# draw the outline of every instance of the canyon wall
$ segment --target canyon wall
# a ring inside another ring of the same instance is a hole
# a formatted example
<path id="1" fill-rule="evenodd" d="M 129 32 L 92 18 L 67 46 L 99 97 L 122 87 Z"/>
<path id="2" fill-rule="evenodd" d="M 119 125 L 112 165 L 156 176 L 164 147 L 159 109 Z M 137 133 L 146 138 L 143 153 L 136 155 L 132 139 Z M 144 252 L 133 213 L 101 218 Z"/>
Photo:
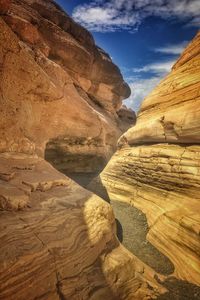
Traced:
<path id="1" fill-rule="evenodd" d="M 153 269 L 145 268 L 142 263 L 120 244 L 115 234 L 115 218 L 111 206 L 97 196 L 79 186 L 72 180 L 57 171 L 48 163 L 34 155 L 7 152 L 0 154 L 0 300 L 26 300 L 41 299 L 45 300 L 84 299 L 98 300 L 107 299 L 143 299 L 147 296 L 154 295 L 165 290 L 155 281 Z"/>
<path id="2" fill-rule="evenodd" d="M 199 269 L 199 166 L 200 162 L 199 135 L 199 110 L 198 106 L 200 78 L 200 35 L 196 37 L 183 54 L 169 75 L 143 103 L 136 126 L 131 129 L 119 139 L 119 149 L 98 179 L 95 189 L 105 199 L 120 204 L 121 212 L 125 212 L 124 219 L 132 226 L 127 235 L 132 243 L 141 239 L 141 232 L 133 238 L 131 230 L 135 233 L 135 219 L 128 218 L 133 208 L 139 210 L 138 219 L 145 214 L 148 224 L 142 219 L 142 226 L 147 235 L 147 240 L 158 249 L 156 259 L 161 266 L 157 269 L 143 257 L 143 247 L 148 243 L 144 239 L 138 249 L 140 256 L 129 251 L 120 244 L 120 232 L 125 234 L 126 228 L 121 228 L 111 206 L 98 196 L 79 186 L 71 179 L 58 171 L 94 173 L 100 170 L 112 154 L 119 136 L 135 122 L 135 114 L 122 105 L 122 100 L 130 95 L 130 91 L 119 70 L 104 51 L 96 46 L 90 33 L 75 22 L 52 0 L 0 0 L 0 277 L 0 300 L 71 299 L 99 300 L 106 299 L 124 300 L 173 299 L 199 299 Z M 170 283 L 171 278 L 180 281 Z M 43 159 L 50 161 L 58 170 Z M 178 290 L 182 292 L 183 298 L 178 294 Z"/>
<path id="3" fill-rule="evenodd" d="M 145 215 L 148 225 L 147 240 L 173 263 L 175 269 L 171 273 L 171 277 L 200 286 L 200 145 L 200 33 L 198 33 L 191 43 L 186 48 L 169 74 L 152 92 L 143 102 L 138 116 L 136 125 L 127 131 L 120 139 L 118 145 L 118 150 L 99 177 L 93 183 L 90 188 L 94 190 L 98 189 L 99 194 L 113 202 L 120 201 L 137 209 Z M 193 295 L 185 293 L 186 299 L 197 299 L 199 294 Z M 165 299 L 180 299 L 170 297 Z"/>
<path id="4" fill-rule="evenodd" d="M 63 12 L 55 2 L 38 0 L 0 0 L 0 183 L 0 300 L 26 300 L 89 299 L 93 300 L 110 299 L 141 299 L 166 291 L 154 278 L 155 272 L 142 263 L 120 244 L 116 236 L 115 219 L 111 206 L 97 196 L 79 186 L 69 178 L 55 169 L 44 158 L 44 153 L 57 166 L 66 163 L 66 167 L 75 170 L 82 167 L 85 171 L 85 163 L 92 159 L 87 172 L 96 170 L 101 160 L 105 163 L 114 150 L 116 142 L 122 131 L 134 121 L 134 114 L 121 105 L 122 99 L 128 96 L 130 92 L 118 69 L 104 51 L 95 46 L 92 36 Z"/>
<path id="5" fill-rule="evenodd" d="M 102 168 L 115 150 L 117 140 L 124 130 L 131 126 L 134 121 L 134 113 L 132 112 L 133 120 L 119 117 L 117 113 L 121 108 L 122 100 L 130 95 L 130 89 L 124 81 L 118 68 L 112 61 L 109 55 L 95 45 L 92 35 L 85 29 L 73 21 L 54 1 L 34 0 L 1 0 L 0 5 L 0 41 L 1 45 L 0 54 L 0 85 L 2 118 L 0 120 L 0 152 L 7 151 L 22 152 L 28 154 L 38 153 L 40 156 L 44 156 L 61 170 L 66 171 L 73 169 L 78 172 L 85 171 L 92 172 Z M 127 109 L 127 114 L 131 113 Z"/>

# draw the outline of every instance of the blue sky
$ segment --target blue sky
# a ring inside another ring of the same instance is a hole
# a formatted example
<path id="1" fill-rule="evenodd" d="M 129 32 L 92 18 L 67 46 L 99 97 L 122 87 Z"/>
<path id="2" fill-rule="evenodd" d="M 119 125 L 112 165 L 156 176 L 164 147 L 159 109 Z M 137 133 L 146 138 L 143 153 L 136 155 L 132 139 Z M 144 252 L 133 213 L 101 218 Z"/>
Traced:
<path id="1" fill-rule="evenodd" d="M 125 104 L 137 111 L 143 98 L 149 93 L 170 70 L 171 67 L 187 44 L 194 36 L 197 32 L 200 25 L 200 0 L 101 0 L 94 0 L 90 1 L 82 0 L 74 0 L 68 1 L 60 0 L 56 0 L 76 21 L 91 31 L 97 44 L 109 53 L 115 63 L 119 66 L 124 77 L 131 87 L 132 93 L 131 97 L 125 101 Z"/>

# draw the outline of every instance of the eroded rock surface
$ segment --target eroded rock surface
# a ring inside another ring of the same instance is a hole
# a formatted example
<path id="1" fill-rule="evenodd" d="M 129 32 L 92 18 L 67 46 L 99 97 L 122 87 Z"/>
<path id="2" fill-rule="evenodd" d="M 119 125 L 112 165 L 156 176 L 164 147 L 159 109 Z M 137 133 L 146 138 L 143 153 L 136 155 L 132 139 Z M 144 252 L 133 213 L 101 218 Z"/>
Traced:
<path id="1" fill-rule="evenodd" d="M 130 95 L 130 89 L 124 81 L 118 68 L 112 61 L 108 54 L 95 45 L 92 35 L 86 30 L 72 20 L 54 1 L 34 0 L 0 0 L 0 88 L 1 111 L 0 128 L 0 152 L 7 151 L 21 152 L 31 154 L 36 152 L 40 155 L 45 155 L 46 148 L 46 157 L 57 167 L 64 171 L 66 162 L 73 165 L 74 172 L 79 172 L 80 166 L 75 160 L 82 156 L 92 171 L 98 171 L 99 163 L 101 170 L 113 153 L 118 139 L 124 129 L 119 126 L 120 119 L 117 114 L 122 104 L 122 100 Z M 64 159 L 60 161 L 56 160 L 58 155 Z M 60 167 L 63 162 L 63 168 Z"/>
<path id="2" fill-rule="evenodd" d="M 58 165 L 62 162 L 68 169 L 93 171 L 92 166 L 100 168 L 97 159 L 103 164 L 110 156 L 114 150 L 117 139 L 122 131 L 118 124 L 123 125 L 117 114 L 121 106 L 122 99 L 128 96 L 130 91 L 123 79 L 119 70 L 104 51 L 96 46 L 90 33 L 74 22 L 53 1 L 31 0 L 0 0 L 0 160 L 0 300 L 27 300 L 88 299 L 92 300 L 113 299 L 126 300 L 152 298 L 166 291 L 155 277 L 155 271 L 143 263 L 122 246 L 116 236 L 115 219 L 111 206 L 99 197 L 84 189 L 56 169 L 42 158 L 46 150 L 46 156 L 52 155 L 51 161 L 62 154 L 67 160 L 54 162 Z M 86 170 L 83 157 L 88 159 L 91 163 Z"/>
<path id="3" fill-rule="evenodd" d="M 166 280 L 169 284 L 164 285 L 172 288 L 174 282 L 177 286 L 159 299 L 198 299 L 200 292 L 200 171 L 200 117 L 199 113 L 200 89 L 200 34 L 198 33 L 194 39 L 185 50 L 171 72 L 144 101 L 138 116 L 136 126 L 130 129 L 119 139 L 119 149 L 100 176 L 90 185 L 90 189 L 94 190 L 100 195 L 110 201 L 118 214 L 120 219 L 121 214 L 119 208 L 121 202 L 133 206 L 141 212 L 146 218 L 148 226 L 146 239 L 172 262 L 174 269 Z M 130 220 L 123 223 L 123 217 L 120 221 L 122 228 L 126 225 L 125 237 L 129 231 L 129 250 L 135 251 L 136 244 L 131 238 L 131 218 L 128 213 Z M 145 257 L 145 261 L 149 261 L 149 266 L 153 263 L 151 258 Z M 141 243 L 144 253 L 147 245 Z M 132 217 L 136 217 L 134 211 Z M 182 293 L 180 288 L 182 281 Z"/>
<path id="4" fill-rule="evenodd" d="M 199 144 L 200 140 L 200 109 L 199 104 L 200 96 L 199 92 L 200 80 L 200 31 L 188 46 L 172 69 L 170 73 L 152 92 L 143 102 L 140 110 L 139 117 L 137 121 L 137 126 L 129 130 L 124 134 L 120 143 L 121 145 L 125 139 L 129 145 L 149 143 L 156 143 L 193 144 Z"/>
<path id="5" fill-rule="evenodd" d="M 31 155 L 11 153 L 2 153 L 0 157 L 0 174 L 7 177 L 1 177 L 0 186 L 0 300 L 47 299 L 94 299 L 144 299 L 148 296 L 157 295 L 165 290 L 154 278 L 155 272 L 150 268 L 146 267 L 120 244 L 115 234 L 115 218 L 111 206 L 97 196 L 79 186 L 73 181 L 57 171 L 48 163 L 35 155 Z"/>

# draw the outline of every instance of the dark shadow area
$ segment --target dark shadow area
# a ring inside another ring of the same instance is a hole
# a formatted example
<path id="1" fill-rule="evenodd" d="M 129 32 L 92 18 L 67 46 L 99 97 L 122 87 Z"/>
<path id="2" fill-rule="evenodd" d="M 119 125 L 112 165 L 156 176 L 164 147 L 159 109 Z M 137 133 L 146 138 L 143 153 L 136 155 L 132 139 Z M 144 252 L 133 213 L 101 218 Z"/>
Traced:
<path id="1" fill-rule="evenodd" d="M 83 173 L 71 173 L 67 172 L 69 173 L 65 174 L 66 175 L 76 182 L 77 183 L 82 186 L 82 187 L 87 188 L 87 187 L 93 179 L 94 177 L 98 175 L 98 173 L 87 173 L 89 174 Z"/>
<path id="2" fill-rule="evenodd" d="M 163 254 L 149 242 L 147 241 L 146 237 L 149 230 L 147 220 L 145 215 L 139 210 L 127 203 L 123 202 L 110 200 L 109 196 L 106 189 L 103 184 L 100 177 L 98 176 L 90 182 L 87 188 L 98 195 L 105 200 L 111 204 L 114 210 L 115 215 L 116 219 L 117 233 L 119 239 L 125 247 L 142 261 L 149 266 L 155 270 L 155 271 L 164 275 L 171 275 L 174 271 L 174 266 L 172 262 Z"/>
<path id="3" fill-rule="evenodd" d="M 105 187 L 102 183 L 100 176 L 97 176 L 91 180 L 89 185 L 87 185 L 87 189 L 94 193 L 103 199 L 107 202 L 110 203 L 110 199 L 106 188 Z"/>
<path id="4" fill-rule="evenodd" d="M 174 270 L 174 266 L 170 260 L 156 248 L 152 244 L 148 242 L 146 238 L 148 231 L 148 226 L 146 216 L 139 210 L 132 206 L 127 203 L 116 201 L 111 201 L 111 204 L 114 210 L 115 215 L 118 221 L 121 225 L 123 229 L 123 245 L 143 262 L 153 268 L 157 272 L 166 275 L 172 274 Z"/>
<path id="5" fill-rule="evenodd" d="M 77 183 L 83 187 L 93 192 L 112 205 L 116 218 L 116 226 L 117 236 L 120 242 L 131 252 L 143 262 L 152 268 L 157 272 L 166 276 L 172 274 L 174 271 L 174 266 L 170 260 L 149 242 L 146 239 L 149 229 L 146 217 L 141 211 L 127 203 L 110 200 L 108 193 L 100 178 L 99 173 L 101 172 L 87 173 L 79 172 L 81 173 L 67 173 L 66 175 L 73 179 Z M 184 281 L 178 280 L 172 277 L 163 282 L 158 282 L 168 290 L 168 292 L 158 297 L 158 300 L 195 300 L 200 299 L 200 288 L 194 285 Z"/>
<path id="6" fill-rule="evenodd" d="M 115 219 L 116 223 L 117 236 L 120 242 L 123 243 L 123 228 L 121 224 L 118 219 Z"/>
<path id="7" fill-rule="evenodd" d="M 168 289 L 168 292 L 164 293 L 166 294 L 161 295 L 156 299 L 159 300 L 199 300 L 200 298 L 200 287 L 197 286 L 191 283 L 189 283 L 185 281 L 179 280 L 173 277 L 169 278 L 163 282 L 161 282 L 157 279 L 158 282 Z"/>
<path id="8" fill-rule="evenodd" d="M 105 156 L 97 155 L 92 152 L 87 154 L 81 152 L 79 148 L 88 147 L 94 143 L 101 143 L 97 140 L 89 141 L 84 138 L 65 138 L 61 137 L 59 138 L 50 140 L 46 145 L 45 154 L 45 158 L 53 167 L 67 176 L 83 187 L 86 188 L 93 179 L 99 175 L 104 168 L 106 164 Z"/>

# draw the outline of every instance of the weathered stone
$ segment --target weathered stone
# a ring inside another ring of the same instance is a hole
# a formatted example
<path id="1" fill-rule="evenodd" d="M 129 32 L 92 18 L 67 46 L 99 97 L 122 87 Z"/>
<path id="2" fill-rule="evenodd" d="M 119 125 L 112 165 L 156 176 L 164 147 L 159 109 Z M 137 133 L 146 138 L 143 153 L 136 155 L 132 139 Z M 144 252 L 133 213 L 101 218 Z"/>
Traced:
<path id="1" fill-rule="evenodd" d="M 199 103 L 200 97 L 199 93 L 200 83 L 200 33 L 198 33 L 190 45 L 186 48 L 181 57 L 172 69 L 169 75 L 154 89 L 150 95 L 146 97 L 142 104 L 140 112 L 138 115 L 137 125 L 129 130 L 122 138 L 121 143 L 124 144 L 123 140 L 130 145 L 145 143 L 163 143 L 167 142 L 172 143 L 180 143 L 185 144 L 189 143 L 194 144 L 198 144 L 200 140 L 200 112 Z"/>
<path id="2" fill-rule="evenodd" d="M 106 197 L 112 201 L 121 201 L 134 206 L 145 214 L 148 224 L 147 240 L 170 259 L 175 268 L 174 276 L 183 283 L 187 281 L 191 285 L 200 286 L 200 240 L 199 236 L 200 228 L 200 215 L 199 211 L 200 191 L 200 112 L 199 108 L 200 70 L 200 37 L 199 33 L 185 50 L 171 72 L 143 102 L 138 117 L 136 125 L 127 131 L 119 140 L 119 149 L 100 176 L 91 184 L 90 189 L 99 189 L 99 194 L 107 193 Z M 187 299 L 198 297 L 199 292 L 190 295 L 188 290 Z"/>
<path id="3" fill-rule="evenodd" d="M 115 234 L 115 218 L 111 206 L 97 196 L 79 186 L 73 181 L 57 171 L 49 164 L 40 158 L 23 154 L 5 153 L 0 155 L 0 163 L 7 164 L 8 170 L 15 170 L 15 177 L 7 183 L 0 183 L 0 294 L 0 298 L 5 300 L 46 299 L 90 299 L 115 299 L 130 300 L 134 297 L 141 300 L 148 295 L 156 295 L 165 291 L 154 278 L 155 272 L 149 268 L 144 268 L 143 264 L 119 243 Z M 3 194 L 6 202 L 1 202 Z M 145 284 L 148 280 L 149 286 Z"/>
<path id="4" fill-rule="evenodd" d="M 0 120 L 0 152 L 7 151 L 20 152 L 32 154 L 36 152 L 40 155 L 44 155 L 46 150 L 47 157 L 52 157 L 52 151 L 48 156 L 48 148 L 49 144 L 55 153 L 59 152 L 63 157 L 64 163 L 70 163 L 70 156 L 77 157 L 88 155 L 96 155 L 100 158 L 94 163 L 88 159 L 89 168 L 95 172 L 102 169 L 114 151 L 119 137 L 124 129 L 118 125 L 119 119 L 116 112 L 120 107 L 123 99 L 129 96 L 130 90 L 124 81 L 118 68 L 104 51 L 96 46 L 90 33 L 75 22 L 53 1 L 35 0 L 17 1 L 13 0 L 7 13 L 0 21 L 0 38 L 1 42 L 0 57 L 0 100 L 2 104 L 2 116 Z M 82 139 L 86 141 L 85 145 L 78 143 Z M 66 142 L 71 140 L 75 141 L 73 145 Z M 74 159 L 74 171 L 76 171 L 76 163 Z M 62 145 L 65 140 L 66 150 Z M 51 162 L 55 165 L 54 157 Z M 3 104 L 6 100 L 7 106 Z M 51 119 L 51 126 L 48 125 Z"/>
<path id="5" fill-rule="evenodd" d="M 11 0 L 0 0 L 0 16 L 2 14 L 3 15 L 7 13 L 8 13 L 9 10 L 11 6 Z"/>
<path id="6" fill-rule="evenodd" d="M 120 122 L 119 120 L 119 125 L 122 131 L 127 131 L 129 128 L 134 126 L 136 122 L 136 115 L 134 111 L 130 108 L 128 108 L 124 105 L 122 105 L 122 107 L 117 111 L 117 115 L 118 115 Z"/>

